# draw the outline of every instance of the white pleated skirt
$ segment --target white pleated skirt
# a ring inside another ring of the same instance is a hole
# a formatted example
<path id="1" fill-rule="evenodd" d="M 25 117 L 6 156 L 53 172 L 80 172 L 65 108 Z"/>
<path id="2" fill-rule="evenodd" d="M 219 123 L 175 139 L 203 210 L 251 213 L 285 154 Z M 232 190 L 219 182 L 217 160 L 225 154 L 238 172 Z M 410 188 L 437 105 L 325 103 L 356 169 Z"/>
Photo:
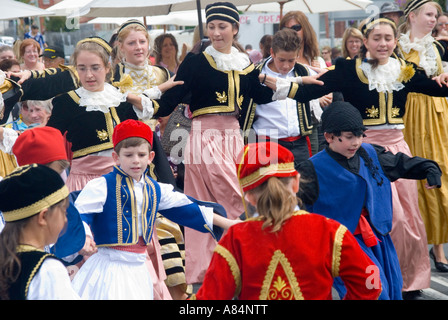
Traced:
<path id="1" fill-rule="evenodd" d="M 146 254 L 137 253 L 117 250 L 109 248 L 98 248 L 98 252 L 90 257 L 82 266 L 73 279 L 72 284 L 75 290 L 82 299 L 91 300 L 153 300 L 153 286 L 150 274 L 146 265 Z"/>

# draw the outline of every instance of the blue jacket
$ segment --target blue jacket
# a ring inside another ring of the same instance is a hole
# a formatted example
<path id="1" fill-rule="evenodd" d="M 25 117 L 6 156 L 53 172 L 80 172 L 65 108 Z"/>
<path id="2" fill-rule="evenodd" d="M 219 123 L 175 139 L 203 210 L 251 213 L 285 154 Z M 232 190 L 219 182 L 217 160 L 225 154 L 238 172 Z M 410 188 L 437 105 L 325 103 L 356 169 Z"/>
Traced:
<path id="1" fill-rule="evenodd" d="M 324 150 L 309 159 L 314 166 L 318 178 L 319 190 L 319 195 L 317 200 L 312 206 L 307 206 L 307 210 L 326 216 L 335 220 L 343 224 L 353 233 L 357 226 L 360 218 L 361 212 L 364 207 L 368 210 L 372 227 L 378 232 L 383 235 L 387 235 L 391 230 L 392 226 L 392 199 L 390 181 L 385 175 L 380 165 L 376 151 L 370 144 L 363 143 L 362 146 L 367 152 L 377 169 L 377 179 L 373 178 L 371 170 L 366 165 L 364 159 L 360 156 L 360 166 L 359 173 L 355 174 L 345 169 L 339 164 Z M 382 180 L 382 184 L 377 182 Z"/>

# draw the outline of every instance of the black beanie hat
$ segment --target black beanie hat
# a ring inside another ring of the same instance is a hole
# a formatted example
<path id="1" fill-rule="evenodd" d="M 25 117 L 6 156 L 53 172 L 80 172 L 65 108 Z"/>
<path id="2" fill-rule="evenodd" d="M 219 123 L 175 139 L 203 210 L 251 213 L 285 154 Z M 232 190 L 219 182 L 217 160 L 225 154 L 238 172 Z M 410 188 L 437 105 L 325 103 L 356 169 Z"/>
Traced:
<path id="1" fill-rule="evenodd" d="M 54 170 L 42 165 L 36 164 L 32 164 L 19 167 L 0 181 L 0 209 L 6 222 L 10 222 L 24 219 L 30 217 L 68 197 L 69 193 L 68 189 L 59 174 Z"/>
<path id="2" fill-rule="evenodd" d="M 341 101 L 338 101 L 333 103 L 327 108 L 324 111 L 321 118 L 322 120 L 322 128 L 323 132 L 332 133 L 345 131 L 354 132 L 365 131 L 367 128 L 363 124 L 363 120 L 361 115 L 359 111 L 350 103 Z"/>
<path id="3" fill-rule="evenodd" d="M 231 23 L 239 23 L 239 13 L 235 5 L 229 2 L 218 2 L 211 4 L 207 5 L 205 9 L 206 18 L 206 22 L 208 23 L 213 20 L 222 20 L 227 21 Z"/>

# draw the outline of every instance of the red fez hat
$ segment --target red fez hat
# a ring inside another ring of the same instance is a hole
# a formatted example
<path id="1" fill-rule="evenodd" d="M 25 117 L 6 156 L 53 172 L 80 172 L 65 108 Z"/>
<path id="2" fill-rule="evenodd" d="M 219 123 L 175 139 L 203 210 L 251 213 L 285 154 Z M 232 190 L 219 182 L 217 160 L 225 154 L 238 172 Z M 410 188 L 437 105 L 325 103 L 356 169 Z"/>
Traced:
<path id="1" fill-rule="evenodd" d="M 151 146 L 153 145 L 153 133 L 150 127 L 141 121 L 129 119 L 122 122 L 115 127 L 112 138 L 114 147 L 120 142 L 128 138 L 135 137 L 139 137 L 144 139 L 148 141 Z"/>
<path id="2" fill-rule="evenodd" d="M 253 143 L 245 146 L 242 155 L 238 156 L 242 163 L 237 164 L 237 172 L 239 181 L 244 192 L 255 188 L 271 177 L 288 177 L 297 175 L 299 173 L 295 170 L 294 163 L 294 156 L 289 150 L 273 142 L 262 142 L 258 143 Z"/>
<path id="3" fill-rule="evenodd" d="M 17 139 L 12 149 L 13 152 L 16 157 L 19 166 L 36 163 L 39 164 L 46 164 L 58 160 L 68 160 L 65 145 L 65 141 L 60 131 L 52 127 L 44 126 L 46 127 L 38 127 L 25 130 Z"/>

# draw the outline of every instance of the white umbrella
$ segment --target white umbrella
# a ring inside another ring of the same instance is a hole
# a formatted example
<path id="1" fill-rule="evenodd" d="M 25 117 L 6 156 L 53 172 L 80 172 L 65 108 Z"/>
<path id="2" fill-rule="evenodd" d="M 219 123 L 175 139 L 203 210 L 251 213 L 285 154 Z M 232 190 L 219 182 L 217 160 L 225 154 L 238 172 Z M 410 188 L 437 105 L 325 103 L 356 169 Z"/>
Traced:
<path id="1" fill-rule="evenodd" d="M 198 24 L 198 19 L 197 12 L 193 10 L 189 11 L 181 12 L 173 12 L 167 15 L 163 15 L 157 16 L 146 17 L 146 25 L 165 25 L 190 26 L 194 26 Z M 120 25 L 130 19 L 136 19 L 144 23 L 144 19 L 141 17 L 98 17 L 93 19 L 88 22 L 90 24 L 113 24 Z M 202 18 L 205 19 L 205 15 L 203 14 Z"/>
<path id="2" fill-rule="evenodd" d="M 305 13 L 317 13 L 341 11 L 360 10 L 364 10 L 373 2 L 369 0 L 291 0 L 287 1 L 272 2 L 261 4 L 252 4 L 248 6 L 242 6 L 237 9 L 247 12 L 278 12 L 301 11 Z"/>
<path id="3" fill-rule="evenodd" d="M 193 0 L 136 0 L 129 1 L 117 0 L 93 0 L 84 7 L 80 9 L 80 15 L 90 17 L 126 17 L 145 16 L 166 15 L 171 11 L 171 7 L 177 3 L 188 2 Z"/>
<path id="4" fill-rule="evenodd" d="M 56 4 L 44 10 L 51 12 L 56 16 L 72 16 L 78 14 L 81 8 L 82 8 L 92 1 L 93 0 L 62 0 Z"/>
<path id="5" fill-rule="evenodd" d="M 4 8 L 0 12 L 0 20 L 10 20 L 25 17 L 43 16 L 47 16 L 52 15 L 43 9 L 30 5 L 21 2 L 10 0 L 0 0 L 0 7 Z"/>
<path id="6" fill-rule="evenodd" d="M 201 25 L 203 20 L 201 10 L 203 9 L 209 4 L 217 2 L 217 0 L 151 0 L 150 2 L 147 0 L 133 0 L 126 3 L 124 0 L 93 0 L 80 10 L 80 15 L 91 17 L 122 17 L 145 16 L 165 15 L 170 12 L 194 10 L 197 10 L 198 20 L 198 24 Z M 259 3 L 272 2 L 272 0 L 230 0 L 236 6 L 254 4 Z M 202 28 L 199 28 L 202 39 Z"/>

